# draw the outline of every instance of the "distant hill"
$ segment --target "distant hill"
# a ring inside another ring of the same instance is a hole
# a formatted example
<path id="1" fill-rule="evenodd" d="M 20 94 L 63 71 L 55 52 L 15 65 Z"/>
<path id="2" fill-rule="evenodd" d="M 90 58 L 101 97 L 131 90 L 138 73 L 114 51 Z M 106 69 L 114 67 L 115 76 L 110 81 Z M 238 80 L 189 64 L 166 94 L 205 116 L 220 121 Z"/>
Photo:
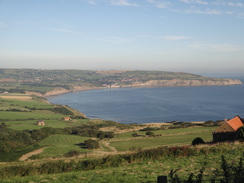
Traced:
<path id="1" fill-rule="evenodd" d="M 29 69 L 0 69 L 0 92 L 17 92 L 33 94 L 45 96 L 55 95 L 70 92 L 92 89 L 119 87 L 155 87 L 178 86 L 195 86 L 218 85 L 232 85 L 241 84 L 241 80 L 230 79 L 212 78 L 188 73 L 178 72 L 154 71 L 144 71 L 134 70 L 126 71 L 122 70 L 116 71 L 104 71 L 82 70 L 51 70 Z"/>

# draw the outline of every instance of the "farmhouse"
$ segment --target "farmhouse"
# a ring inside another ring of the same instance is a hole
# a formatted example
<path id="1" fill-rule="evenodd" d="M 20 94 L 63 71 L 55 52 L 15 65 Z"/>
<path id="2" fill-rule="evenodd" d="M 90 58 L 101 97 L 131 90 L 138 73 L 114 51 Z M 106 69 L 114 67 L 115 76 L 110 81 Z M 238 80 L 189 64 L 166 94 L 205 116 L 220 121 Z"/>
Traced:
<path id="1" fill-rule="evenodd" d="M 42 126 L 45 126 L 45 122 L 42 120 L 38 121 L 37 120 L 36 125 Z"/>
<path id="2" fill-rule="evenodd" d="M 71 121 L 71 118 L 69 117 L 64 117 L 64 119 L 63 117 L 64 121 Z"/>
<path id="3" fill-rule="evenodd" d="M 226 119 L 213 133 L 213 142 L 219 142 L 230 141 L 234 141 L 238 130 L 240 127 L 244 125 L 244 123 L 242 119 L 238 116 L 235 117 L 229 120 Z"/>

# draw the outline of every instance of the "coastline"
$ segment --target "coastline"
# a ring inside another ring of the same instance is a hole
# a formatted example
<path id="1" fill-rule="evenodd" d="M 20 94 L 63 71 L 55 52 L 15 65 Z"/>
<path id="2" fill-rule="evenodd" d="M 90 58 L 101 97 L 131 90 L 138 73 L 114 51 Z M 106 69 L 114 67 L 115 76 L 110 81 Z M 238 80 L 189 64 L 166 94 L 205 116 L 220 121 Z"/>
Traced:
<path id="1" fill-rule="evenodd" d="M 115 88 L 156 88 L 161 87 L 159 88 L 168 87 L 184 87 L 205 86 L 217 86 L 236 85 L 240 85 L 244 84 L 240 81 L 242 80 L 234 79 L 225 79 L 222 81 L 214 81 L 208 80 L 204 81 L 198 80 L 183 80 L 176 79 L 172 80 L 151 80 L 144 83 L 138 82 L 140 83 L 133 83 L 129 85 L 115 85 L 103 87 L 89 86 L 73 86 L 73 88 L 69 90 L 64 88 L 59 87 L 47 92 L 43 95 L 41 93 L 26 91 L 26 94 L 32 94 L 44 97 L 48 97 L 70 93 L 83 91 L 92 90 L 97 90 Z"/>
<path id="2" fill-rule="evenodd" d="M 164 106 L 156 107 L 156 108 L 150 107 L 152 102 L 145 103 L 141 96 L 137 97 L 137 92 L 138 90 L 140 95 L 141 93 L 147 98 L 145 94 L 150 97 L 150 93 L 147 92 L 152 90 L 151 89 L 141 90 L 134 89 L 116 88 L 112 87 L 111 90 L 104 87 L 96 88 L 91 89 L 100 89 L 101 95 L 98 96 L 99 91 L 83 92 L 60 96 L 61 97 L 47 97 L 48 100 L 54 103 L 59 103 L 59 99 L 62 99 L 63 104 L 71 105 L 74 108 L 86 114 L 88 118 L 110 119 L 124 124 L 135 123 L 141 124 L 148 123 L 155 123 L 175 121 L 182 122 L 191 122 L 213 120 L 220 120 L 225 118 L 229 118 L 236 114 L 241 115 L 243 114 L 238 107 L 231 110 L 229 110 L 229 103 L 225 105 L 225 101 L 230 103 L 234 108 L 238 104 L 242 105 L 241 101 L 235 102 L 230 98 L 237 98 L 232 95 L 238 96 L 239 100 L 243 98 L 241 94 L 244 85 L 243 85 L 223 86 L 217 86 L 209 87 L 211 86 L 191 87 L 167 87 L 161 89 L 157 87 L 154 87 L 157 94 L 166 93 L 165 97 L 171 96 L 170 92 L 177 94 L 179 93 L 178 97 L 172 97 L 176 100 L 183 104 L 183 108 L 179 110 L 187 111 L 171 117 L 167 117 L 174 113 L 178 106 L 173 103 L 167 104 L 171 99 L 166 98 L 165 102 L 157 102 L 156 105 L 160 105 L 157 103 L 163 103 Z M 127 98 L 122 98 L 124 91 L 132 91 L 134 95 L 128 95 L 136 98 L 135 101 L 140 100 L 138 105 L 145 104 L 143 108 L 144 112 L 143 115 L 135 113 L 139 107 L 127 102 L 132 101 Z M 106 109 L 104 114 L 102 114 L 103 102 L 104 101 L 106 105 L 111 99 L 111 104 Z M 210 104 L 212 104 L 211 100 L 218 99 L 214 106 L 218 104 L 216 108 L 209 107 L 208 100 L 210 100 Z M 81 106 L 77 101 L 80 97 L 86 98 Z M 163 116 L 159 113 L 157 113 L 161 107 L 163 111 L 169 111 Z M 196 99 L 190 94 L 193 94 L 196 93 Z M 159 114 L 160 119 L 155 118 Z M 199 101 L 198 102 L 195 107 L 195 101 Z M 118 105 L 124 107 L 119 109 Z M 205 96 L 205 93 L 212 95 Z M 189 96 L 189 101 L 185 101 Z M 76 96 L 75 99 L 70 96 Z M 199 109 L 199 115 L 196 113 Z M 209 94 L 208 91 L 214 92 Z M 151 102 L 155 97 L 151 98 Z M 109 107 L 110 106 L 117 106 L 115 107 Z M 147 86 L 142 88 L 148 88 Z M 108 95 L 108 97 L 102 97 Z M 211 98 L 213 96 L 216 98 Z M 150 110 L 153 108 L 153 111 Z M 114 114 L 118 113 L 118 115 Z"/>

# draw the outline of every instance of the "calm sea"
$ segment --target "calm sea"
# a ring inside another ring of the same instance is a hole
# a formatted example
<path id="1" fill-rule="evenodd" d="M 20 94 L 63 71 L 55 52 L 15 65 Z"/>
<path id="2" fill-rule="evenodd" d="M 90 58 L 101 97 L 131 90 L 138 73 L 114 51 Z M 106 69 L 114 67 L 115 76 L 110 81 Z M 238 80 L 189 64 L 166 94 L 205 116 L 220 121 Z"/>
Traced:
<path id="1" fill-rule="evenodd" d="M 226 118 L 231 118 L 237 115 L 244 118 L 244 85 L 236 85 L 232 86 L 212 86 L 190 87 L 175 87 L 153 88 L 126 88 L 108 89 L 85 91 L 61 95 L 47 98 L 52 103 L 67 105 L 84 113 L 90 118 L 97 118 L 116 121 L 122 123 L 145 123 L 156 122 L 179 121 L 196 121 L 219 120 Z M 244 76 L 238 78 L 244 82 Z"/>

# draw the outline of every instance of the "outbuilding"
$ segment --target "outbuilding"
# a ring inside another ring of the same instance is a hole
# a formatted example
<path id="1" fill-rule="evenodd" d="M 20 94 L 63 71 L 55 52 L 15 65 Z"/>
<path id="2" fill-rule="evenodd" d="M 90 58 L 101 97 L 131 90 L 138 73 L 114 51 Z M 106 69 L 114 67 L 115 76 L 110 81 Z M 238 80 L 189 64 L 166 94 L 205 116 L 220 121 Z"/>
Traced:
<path id="1" fill-rule="evenodd" d="M 234 141 L 236 137 L 237 132 L 240 127 L 244 125 L 244 123 L 242 119 L 238 116 L 235 116 L 235 117 L 229 120 L 225 119 L 223 123 L 213 132 L 213 142 L 219 142 L 230 141 Z"/>

